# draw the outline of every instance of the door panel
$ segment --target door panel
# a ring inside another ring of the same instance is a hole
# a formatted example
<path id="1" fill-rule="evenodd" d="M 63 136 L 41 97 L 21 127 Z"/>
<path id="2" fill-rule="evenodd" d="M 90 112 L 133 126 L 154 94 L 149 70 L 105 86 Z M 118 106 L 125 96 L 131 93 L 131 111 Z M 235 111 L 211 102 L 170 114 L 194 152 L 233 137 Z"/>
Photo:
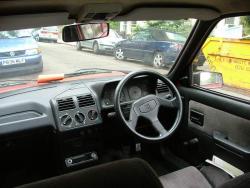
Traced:
<path id="1" fill-rule="evenodd" d="M 124 42 L 123 48 L 124 46 L 124 52 L 126 57 L 128 58 L 137 59 L 139 46 L 140 42 L 141 41 L 127 40 L 125 44 Z"/>
<path id="2" fill-rule="evenodd" d="M 85 41 L 82 41 L 80 42 L 82 47 L 87 48 L 93 49 L 91 48 L 93 48 L 93 44 L 94 40 L 89 40 Z"/>
<path id="3" fill-rule="evenodd" d="M 189 116 L 188 125 L 189 127 L 197 129 L 207 134 L 212 137 L 217 135 L 216 134 L 216 133 L 220 133 L 226 136 L 230 142 L 243 147 L 249 147 L 250 145 L 250 121 L 235 115 L 211 107 L 195 101 L 191 100 L 190 102 L 189 100 Z M 204 114 L 204 122 L 202 126 L 197 124 L 192 121 L 191 120 L 191 111 L 194 110 Z"/>
<path id="4" fill-rule="evenodd" d="M 200 146 L 204 152 L 208 151 L 210 156 L 215 155 L 245 171 L 249 171 L 250 169 L 250 104 L 245 103 L 221 96 L 204 91 L 193 88 L 187 88 L 181 87 L 180 92 L 184 99 L 185 116 L 184 117 L 186 127 L 193 135 L 193 137 L 198 137 Z M 197 153 L 198 156 L 201 153 Z"/>

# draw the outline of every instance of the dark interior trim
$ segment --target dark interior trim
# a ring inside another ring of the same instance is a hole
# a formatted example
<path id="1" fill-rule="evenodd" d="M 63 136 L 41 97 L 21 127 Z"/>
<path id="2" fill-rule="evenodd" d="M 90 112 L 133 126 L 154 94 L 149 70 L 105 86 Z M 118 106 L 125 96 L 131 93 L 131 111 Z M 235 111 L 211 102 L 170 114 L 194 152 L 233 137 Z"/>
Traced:
<path id="1" fill-rule="evenodd" d="M 248 104 L 238 101 L 221 96 L 213 94 L 209 92 L 191 88 L 185 87 L 179 87 L 179 90 L 182 96 L 187 100 L 186 102 L 190 101 L 188 100 L 193 100 L 220 110 L 233 114 L 246 119 L 250 120 L 250 108 L 249 104 Z"/>

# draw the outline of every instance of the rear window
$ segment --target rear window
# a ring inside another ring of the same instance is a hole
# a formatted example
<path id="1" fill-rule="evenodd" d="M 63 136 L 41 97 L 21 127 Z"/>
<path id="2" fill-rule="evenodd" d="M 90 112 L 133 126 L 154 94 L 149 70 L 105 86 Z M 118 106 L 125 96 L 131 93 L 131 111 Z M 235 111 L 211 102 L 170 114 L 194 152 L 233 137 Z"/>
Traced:
<path id="1" fill-rule="evenodd" d="M 168 32 L 166 32 L 167 37 L 171 40 L 174 41 L 176 41 L 185 42 L 186 40 L 187 39 L 179 34 L 172 33 Z"/>
<path id="2" fill-rule="evenodd" d="M 51 27 L 44 27 L 43 30 L 52 31 L 50 32 L 54 31 L 58 31 L 58 27 L 57 26 L 53 26 Z"/>

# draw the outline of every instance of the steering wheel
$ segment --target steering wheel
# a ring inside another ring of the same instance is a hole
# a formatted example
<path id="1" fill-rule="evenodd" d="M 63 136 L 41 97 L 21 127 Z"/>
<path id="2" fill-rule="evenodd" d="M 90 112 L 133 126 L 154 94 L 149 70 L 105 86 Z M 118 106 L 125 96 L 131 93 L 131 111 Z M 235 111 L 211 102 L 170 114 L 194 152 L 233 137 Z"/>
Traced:
<path id="1" fill-rule="evenodd" d="M 150 71 L 136 71 L 138 72 L 133 72 L 125 76 L 119 83 L 116 89 L 114 99 L 115 97 L 115 107 L 116 113 L 121 120 L 127 128 L 139 138 L 145 141 L 151 142 L 155 142 L 165 140 L 173 134 L 180 124 L 181 118 L 183 113 L 183 109 L 181 97 L 178 90 L 172 82 L 168 79 L 160 74 L 156 72 Z M 137 100 L 133 102 L 130 111 L 129 120 L 126 119 L 122 111 L 120 99 L 121 97 L 121 92 L 126 84 L 134 78 L 141 76 L 149 76 L 156 79 L 160 80 L 168 86 L 174 96 L 169 99 L 165 96 L 161 96 L 156 94 L 152 94 L 142 97 Z M 158 116 L 160 106 L 163 106 L 167 108 L 172 108 L 176 109 L 177 114 L 174 122 L 169 129 L 164 128 L 161 122 L 159 121 Z M 136 129 L 137 124 L 140 117 L 142 117 L 148 120 L 153 128 L 157 131 L 158 135 L 153 137 L 144 135 L 138 132 Z"/>

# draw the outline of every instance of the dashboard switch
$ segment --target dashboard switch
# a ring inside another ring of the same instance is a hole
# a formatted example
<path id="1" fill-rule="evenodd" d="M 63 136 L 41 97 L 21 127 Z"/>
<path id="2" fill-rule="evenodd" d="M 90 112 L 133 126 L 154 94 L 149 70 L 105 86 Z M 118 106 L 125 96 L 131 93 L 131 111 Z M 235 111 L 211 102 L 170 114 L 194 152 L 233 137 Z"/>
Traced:
<path id="1" fill-rule="evenodd" d="M 84 114 L 83 114 L 79 112 L 77 112 L 75 116 L 76 123 L 77 122 L 81 124 L 84 123 L 85 119 L 85 118 Z"/>
<path id="2" fill-rule="evenodd" d="M 72 118 L 68 115 L 67 114 L 61 117 L 61 122 L 63 126 L 67 126 L 71 125 L 72 121 Z"/>
<path id="3" fill-rule="evenodd" d="M 97 119 L 98 115 L 98 113 L 94 110 L 90 110 L 88 113 L 88 117 L 90 120 L 94 120 Z"/>

